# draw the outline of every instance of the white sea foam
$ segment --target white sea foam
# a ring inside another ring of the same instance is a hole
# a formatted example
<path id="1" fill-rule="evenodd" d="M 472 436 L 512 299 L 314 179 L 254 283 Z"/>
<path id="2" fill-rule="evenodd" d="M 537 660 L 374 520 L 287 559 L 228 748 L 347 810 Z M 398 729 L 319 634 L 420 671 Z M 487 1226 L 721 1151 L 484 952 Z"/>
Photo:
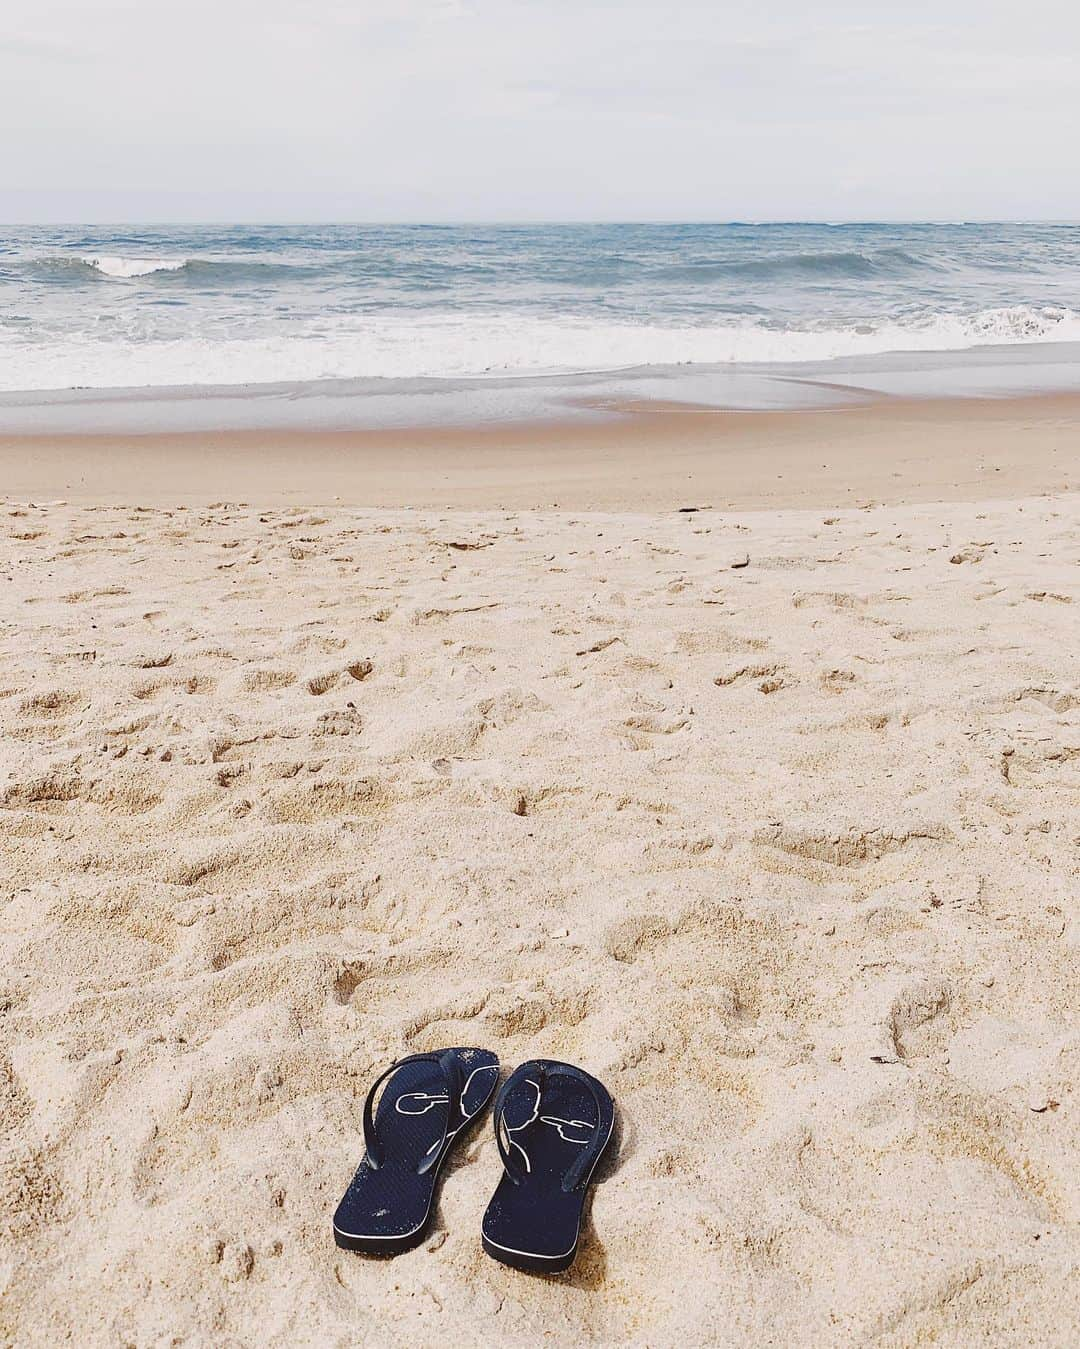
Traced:
<path id="1" fill-rule="evenodd" d="M 102 337 L 99 329 L 54 336 L 47 342 L 29 341 L 16 332 L 0 333 L 0 388 L 8 391 L 55 388 L 238 384 L 362 377 L 385 378 L 503 376 L 612 370 L 655 365 L 810 362 L 890 352 L 948 351 L 987 345 L 1080 340 L 1080 316 L 1071 310 L 1017 306 L 985 310 L 967 316 L 932 314 L 910 320 L 839 328 L 783 330 L 747 323 L 682 326 L 548 319 L 503 313 L 414 316 L 337 316 L 333 325 L 296 325 L 293 336 L 275 332 L 249 336 L 250 329 L 230 328 L 180 339 L 127 330 L 121 338 Z"/>
<path id="2" fill-rule="evenodd" d="M 105 276 L 116 279 L 132 279 L 160 272 L 169 272 L 181 270 L 187 263 L 187 258 L 139 258 L 119 256 L 95 255 L 82 257 L 80 260 Z"/>

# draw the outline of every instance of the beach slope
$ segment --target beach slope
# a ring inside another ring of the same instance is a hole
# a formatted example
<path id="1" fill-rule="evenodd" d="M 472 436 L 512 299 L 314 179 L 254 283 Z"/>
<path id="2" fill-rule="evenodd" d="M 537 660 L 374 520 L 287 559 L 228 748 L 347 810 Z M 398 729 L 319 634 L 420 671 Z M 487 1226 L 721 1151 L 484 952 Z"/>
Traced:
<path id="1" fill-rule="evenodd" d="M 1080 1320 L 1077 807 L 1080 802 L 1080 496 L 1056 490 L 1042 497 L 758 511 L 415 510 L 257 505 L 2 504 L 0 578 L 0 1341 L 21 1344 L 693 1344 L 1068 1345 Z M 391 1264 L 336 1250 L 329 1218 L 361 1155 L 360 1108 L 369 1082 L 395 1056 L 448 1044 L 490 1045 L 508 1068 L 537 1054 L 576 1061 L 607 1083 L 619 1107 L 618 1155 L 603 1167 L 575 1268 L 550 1282 L 513 1273 L 482 1255 L 478 1228 L 500 1164 L 486 1120 L 449 1170 L 432 1238 Z"/>

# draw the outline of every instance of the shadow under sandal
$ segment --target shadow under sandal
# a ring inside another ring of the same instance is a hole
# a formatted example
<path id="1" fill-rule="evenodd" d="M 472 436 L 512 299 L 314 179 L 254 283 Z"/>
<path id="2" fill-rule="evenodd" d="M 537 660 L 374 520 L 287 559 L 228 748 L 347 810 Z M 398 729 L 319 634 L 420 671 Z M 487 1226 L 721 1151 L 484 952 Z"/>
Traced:
<path id="1" fill-rule="evenodd" d="M 497 1098 L 494 1117 L 495 1135 L 505 1171 L 482 1219 L 482 1238 L 485 1251 L 495 1259 L 526 1272 L 553 1273 L 568 1269 L 576 1256 L 586 1192 L 596 1166 L 610 1140 L 614 1121 L 614 1105 L 608 1090 L 596 1079 L 574 1065 L 539 1059 L 522 1064 L 505 1083 Z"/>
<path id="2" fill-rule="evenodd" d="M 433 1053 L 412 1055 L 391 1065 L 373 1084 L 364 1104 L 363 1123 L 366 1153 L 333 1218 L 334 1239 L 339 1247 L 371 1254 L 389 1255 L 405 1251 L 424 1239 L 433 1215 L 437 1175 L 452 1146 L 487 1105 L 498 1079 L 498 1057 L 487 1051 L 471 1048 L 452 1048 Z M 383 1082 L 387 1084 L 373 1114 L 375 1096 Z"/>

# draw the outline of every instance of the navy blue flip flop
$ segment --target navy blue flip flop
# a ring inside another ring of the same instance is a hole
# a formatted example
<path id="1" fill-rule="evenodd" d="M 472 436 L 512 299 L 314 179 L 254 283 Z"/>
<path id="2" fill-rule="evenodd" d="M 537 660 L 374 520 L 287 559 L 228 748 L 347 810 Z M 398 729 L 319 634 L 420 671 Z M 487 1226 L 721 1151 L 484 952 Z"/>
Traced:
<path id="1" fill-rule="evenodd" d="M 334 1238 L 339 1247 L 371 1254 L 391 1255 L 410 1249 L 424 1239 L 433 1215 L 435 1187 L 439 1171 L 453 1145 L 473 1123 L 490 1100 L 498 1079 L 499 1061 L 494 1054 L 477 1048 L 450 1048 L 436 1052 L 417 1054 L 397 1061 L 376 1079 L 365 1101 L 363 1119 L 366 1153 L 333 1217 Z M 387 1084 L 373 1113 L 374 1099 L 382 1083 Z"/>
<path id="2" fill-rule="evenodd" d="M 494 1116 L 495 1133 L 504 1171 L 482 1221 L 483 1249 L 497 1261 L 528 1272 L 553 1273 L 567 1269 L 576 1257 L 584 1200 L 593 1173 L 612 1136 L 615 1108 L 610 1094 L 598 1080 L 574 1065 L 539 1058 L 520 1065 L 503 1086 L 496 1101 Z"/>

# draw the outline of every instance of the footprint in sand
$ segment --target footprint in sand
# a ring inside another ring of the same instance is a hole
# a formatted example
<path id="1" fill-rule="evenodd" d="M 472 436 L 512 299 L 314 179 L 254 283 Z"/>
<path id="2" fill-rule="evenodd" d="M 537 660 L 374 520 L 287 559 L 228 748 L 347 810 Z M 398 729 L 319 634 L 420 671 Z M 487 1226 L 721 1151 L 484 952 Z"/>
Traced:
<path id="1" fill-rule="evenodd" d="M 338 671 L 331 671 L 313 677 L 307 680 L 306 687 L 309 693 L 315 696 L 320 696 L 332 689 L 338 682 L 340 675 Z"/>
<path id="2" fill-rule="evenodd" d="M 874 1030 L 876 1045 L 870 1056 L 873 1062 L 884 1063 L 904 1062 L 925 1047 L 916 1034 L 949 1008 L 951 1001 L 951 991 L 947 981 L 937 977 L 929 977 L 906 984 L 890 996 L 888 1009 Z"/>
<path id="3" fill-rule="evenodd" d="M 839 867 L 861 866 L 918 842 L 942 840 L 948 836 L 946 828 L 931 823 L 883 825 L 867 829 L 854 826 L 844 829 L 790 825 L 774 822 L 757 830 L 752 838 L 755 843 L 773 848 L 795 857 Z"/>
<path id="4" fill-rule="evenodd" d="M 295 672 L 286 669 L 266 668 L 245 671 L 243 677 L 243 686 L 246 692 L 270 692 L 280 690 L 291 686 L 296 682 L 297 676 Z"/>
<path id="5" fill-rule="evenodd" d="M 842 694 L 850 690 L 857 681 L 857 677 L 854 672 L 839 668 L 835 668 L 824 672 L 820 675 L 819 682 L 822 688 L 833 694 Z"/>
<path id="6" fill-rule="evenodd" d="M 19 707 L 20 713 L 27 717 L 60 718 L 83 702 L 81 696 L 77 692 L 61 690 L 51 690 L 24 698 Z"/>
<path id="7" fill-rule="evenodd" d="M 758 691 L 764 694 L 769 694 L 777 691 L 793 681 L 784 667 L 776 664 L 749 664 L 715 677 L 713 682 L 718 687 L 731 687 L 746 682 L 756 681 Z"/>
<path id="8" fill-rule="evenodd" d="M 315 728 L 315 734 L 323 736 L 330 735 L 341 736 L 358 734 L 363 730 L 364 724 L 361 714 L 350 705 L 345 708 L 327 712 L 320 715 Z"/>

